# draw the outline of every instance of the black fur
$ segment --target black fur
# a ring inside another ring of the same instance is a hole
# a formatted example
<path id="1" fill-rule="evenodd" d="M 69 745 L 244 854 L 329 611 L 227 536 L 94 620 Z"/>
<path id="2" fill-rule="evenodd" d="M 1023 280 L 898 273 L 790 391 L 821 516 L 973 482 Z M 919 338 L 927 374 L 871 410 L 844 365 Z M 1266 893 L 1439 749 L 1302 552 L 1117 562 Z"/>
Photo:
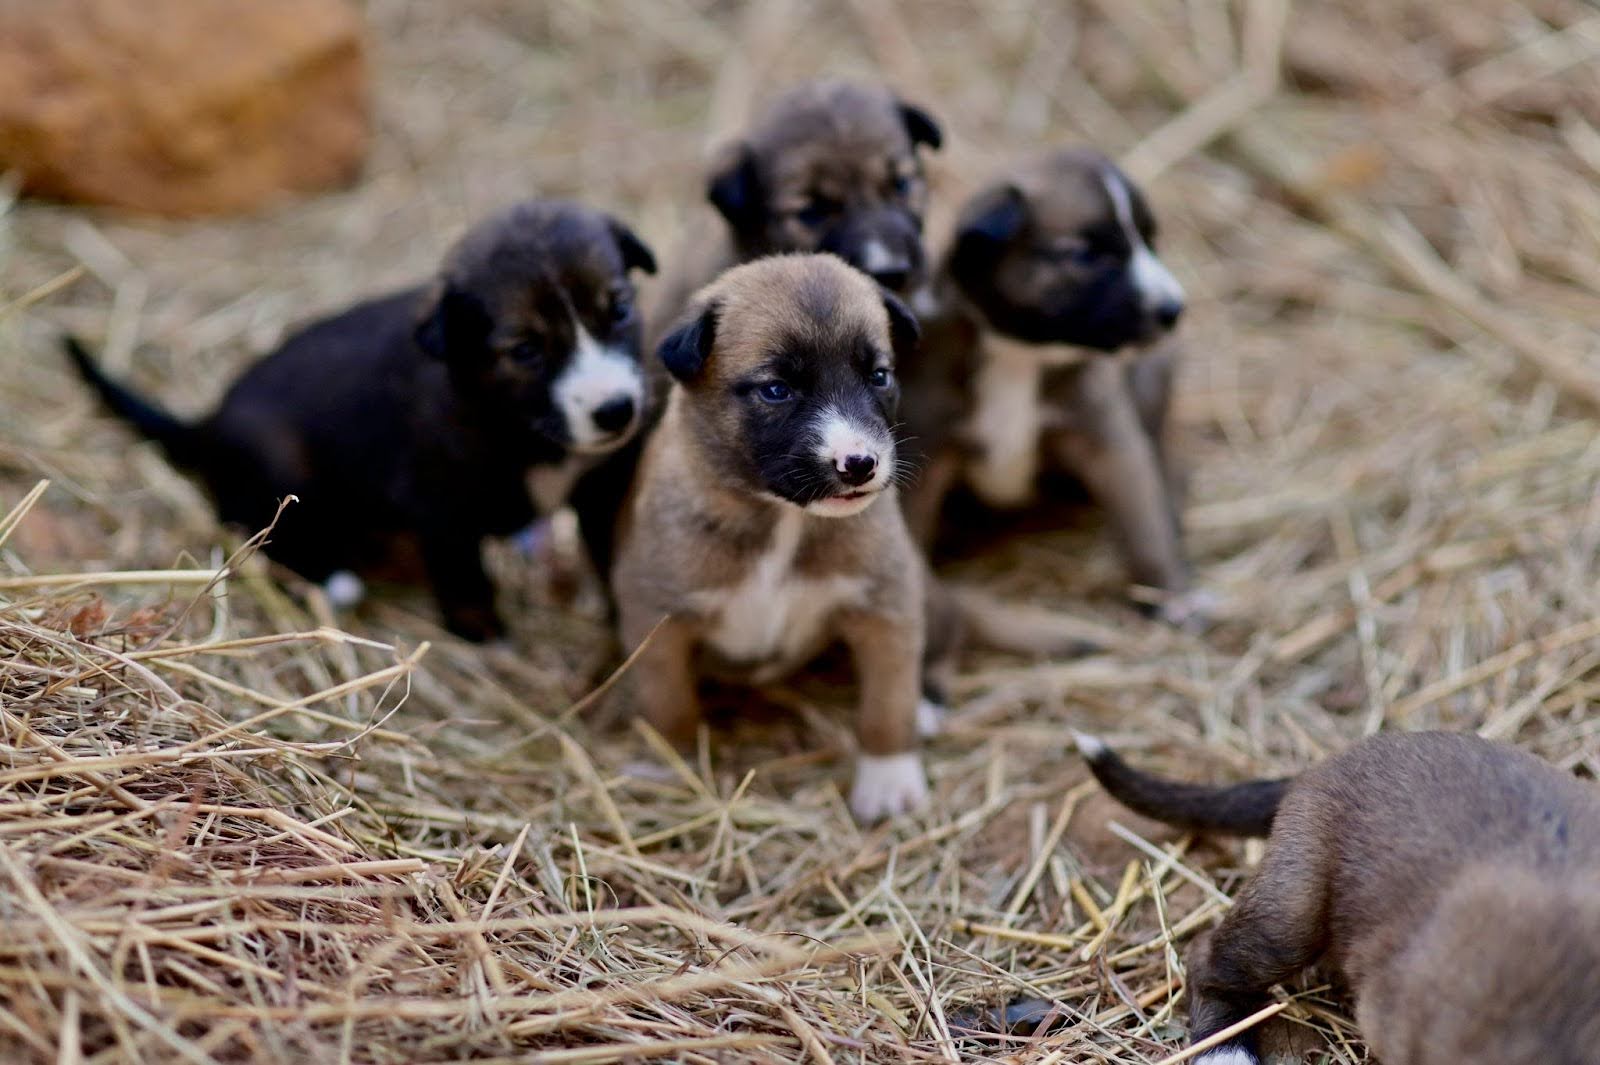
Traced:
<path id="1" fill-rule="evenodd" d="M 616 220 L 571 203 L 533 201 L 490 219 L 462 239 L 437 283 L 365 302 L 300 330 L 240 376 L 211 415 L 187 425 L 106 378 L 82 347 L 68 337 L 66 351 L 113 412 L 165 447 L 175 463 L 195 473 L 211 492 L 222 520 L 254 532 L 269 524 L 284 497 L 295 494 L 265 549 L 268 556 L 315 582 L 341 570 L 372 571 L 399 556 L 418 555 L 450 629 L 468 639 L 493 639 L 505 631 L 480 557 L 483 537 L 514 534 L 537 517 L 526 483 L 530 469 L 573 460 L 575 431 L 553 396 L 553 384 L 571 363 L 577 322 L 597 341 L 637 361 L 640 328 L 626 271 L 654 267 L 649 249 Z M 591 454 L 623 444 L 627 435 L 581 427 Z"/>
<path id="2" fill-rule="evenodd" d="M 1085 756 L 1091 772 L 1112 797 L 1134 811 L 1176 827 L 1251 836 L 1266 836 L 1270 831 L 1276 813 L 1294 778 L 1256 780 L 1216 787 L 1171 781 L 1135 770 L 1111 750 L 1102 746 Z"/>
<path id="3" fill-rule="evenodd" d="M 679 381 L 688 382 L 698 376 L 713 348 L 715 340 L 717 307 L 713 304 L 662 340 L 657 349 L 658 357 L 670 373 Z"/>

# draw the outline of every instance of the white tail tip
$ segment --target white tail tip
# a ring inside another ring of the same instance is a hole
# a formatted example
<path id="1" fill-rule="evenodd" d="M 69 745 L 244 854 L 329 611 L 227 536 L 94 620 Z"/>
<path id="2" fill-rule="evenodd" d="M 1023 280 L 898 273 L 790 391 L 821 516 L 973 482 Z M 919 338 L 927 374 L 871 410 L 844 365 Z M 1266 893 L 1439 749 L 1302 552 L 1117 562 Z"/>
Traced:
<path id="1" fill-rule="evenodd" d="M 1086 759 L 1093 760 L 1101 757 L 1110 751 L 1107 744 L 1095 736 L 1076 730 L 1072 730 L 1071 735 L 1078 750 Z"/>

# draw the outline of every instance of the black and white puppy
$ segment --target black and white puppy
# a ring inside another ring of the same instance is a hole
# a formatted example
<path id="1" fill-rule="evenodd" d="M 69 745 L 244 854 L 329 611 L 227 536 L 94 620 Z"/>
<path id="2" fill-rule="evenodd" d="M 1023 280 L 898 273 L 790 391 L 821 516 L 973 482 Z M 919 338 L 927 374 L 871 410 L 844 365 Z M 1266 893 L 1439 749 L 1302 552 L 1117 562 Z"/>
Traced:
<path id="1" fill-rule="evenodd" d="M 488 640 L 505 632 L 480 555 L 484 537 L 512 535 L 563 502 L 576 479 L 600 456 L 624 444 L 638 425 L 645 398 L 639 356 L 641 327 L 629 271 L 655 272 L 653 253 L 626 226 L 609 216 L 569 201 L 529 201 L 495 215 L 470 230 L 452 250 L 435 282 L 369 301 L 303 328 L 241 375 L 209 417 L 185 423 L 105 376 L 80 344 L 67 337 L 67 352 L 110 410 L 162 445 L 175 464 L 196 474 L 213 496 L 221 520 L 255 531 L 268 525 L 286 495 L 300 500 L 285 511 L 265 549 L 269 557 L 326 588 L 336 605 L 353 605 L 364 593 L 359 576 L 399 557 L 418 555 L 450 630 L 472 640 Z"/>
<path id="2" fill-rule="evenodd" d="M 1154 588 L 1164 597 L 1163 613 L 1181 621 L 1195 608 L 1179 527 L 1179 481 L 1165 442 L 1173 353 L 1161 340 L 1175 327 L 1185 308 L 1184 290 L 1155 253 L 1156 224 L 1140 191 L 1107 157 L 1090 149 L 1066 149 L 1028 160 L 981 191 L 964 207 L 925 312 L 922 354 L 903 371 L 908 436 L 920 442 L 924 470 L 905 495 L 909 524 L 922 543 L 934 545 L 949 496 L 964 487 L 982 508 L 1027 512 L 1047 504 L 1052 476 L 1076 479 L 1107 510 L 1136 583 Z"/>

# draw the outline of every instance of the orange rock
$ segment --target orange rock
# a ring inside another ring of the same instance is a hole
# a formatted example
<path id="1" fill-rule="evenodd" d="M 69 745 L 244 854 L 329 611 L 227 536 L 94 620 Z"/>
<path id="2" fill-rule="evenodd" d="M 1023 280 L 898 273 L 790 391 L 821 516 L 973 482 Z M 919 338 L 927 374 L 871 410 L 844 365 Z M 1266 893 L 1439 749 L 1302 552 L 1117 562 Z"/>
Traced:
<path id="1" fill-rule="evenodd" d="M 312 191 L 351 180 L 360 166 L 370 137 L 361 18 L 345 0 L 47 0 L 0 0 L 0 169 L 21 173 L 25 192 L 59 199 L 97 203 L 173 215 L 246 211 L 291 194 Z"/>

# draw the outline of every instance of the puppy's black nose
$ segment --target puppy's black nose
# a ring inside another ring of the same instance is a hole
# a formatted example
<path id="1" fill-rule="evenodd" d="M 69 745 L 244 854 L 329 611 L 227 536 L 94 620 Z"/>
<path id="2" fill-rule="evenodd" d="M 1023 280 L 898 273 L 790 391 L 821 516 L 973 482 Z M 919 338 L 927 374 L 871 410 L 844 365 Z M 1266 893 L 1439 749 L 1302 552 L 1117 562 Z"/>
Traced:
<path id="1" fill-rule="evenodd" d="M 1154 316 L 1157 322 L 1165 329 L 1170 329 L 1174 327 L 1180 318 L 1185 308 L 1183 303 L 1175 300 L 1161 302 L 1154 310 Z"/>
<path id="2" fill-rule="evenodd" d="M 620 396 L 611 399 L 594 409 L 591 416 L 595 426 L 606 433 L 617 433 L 626 428 L 633 419 L 635 411 L 635 402 L 630 396 Z"/>
<path id="3" fill-rule="evenodd" d="M 909 263 L 901 261 L 870 272 L 870 276 L 882 286 L 894 292 L 901 292 L 910 279 L 911 272 Z"/>
<path id="4" fill-rule="evenodd" d="M 877 461 L 876 456 L 863 454 L 852 454 L 845 458 L 839 470 L 841 480 L 851 486 L 860 486 L 870 481 L 876 469 Z"/>

